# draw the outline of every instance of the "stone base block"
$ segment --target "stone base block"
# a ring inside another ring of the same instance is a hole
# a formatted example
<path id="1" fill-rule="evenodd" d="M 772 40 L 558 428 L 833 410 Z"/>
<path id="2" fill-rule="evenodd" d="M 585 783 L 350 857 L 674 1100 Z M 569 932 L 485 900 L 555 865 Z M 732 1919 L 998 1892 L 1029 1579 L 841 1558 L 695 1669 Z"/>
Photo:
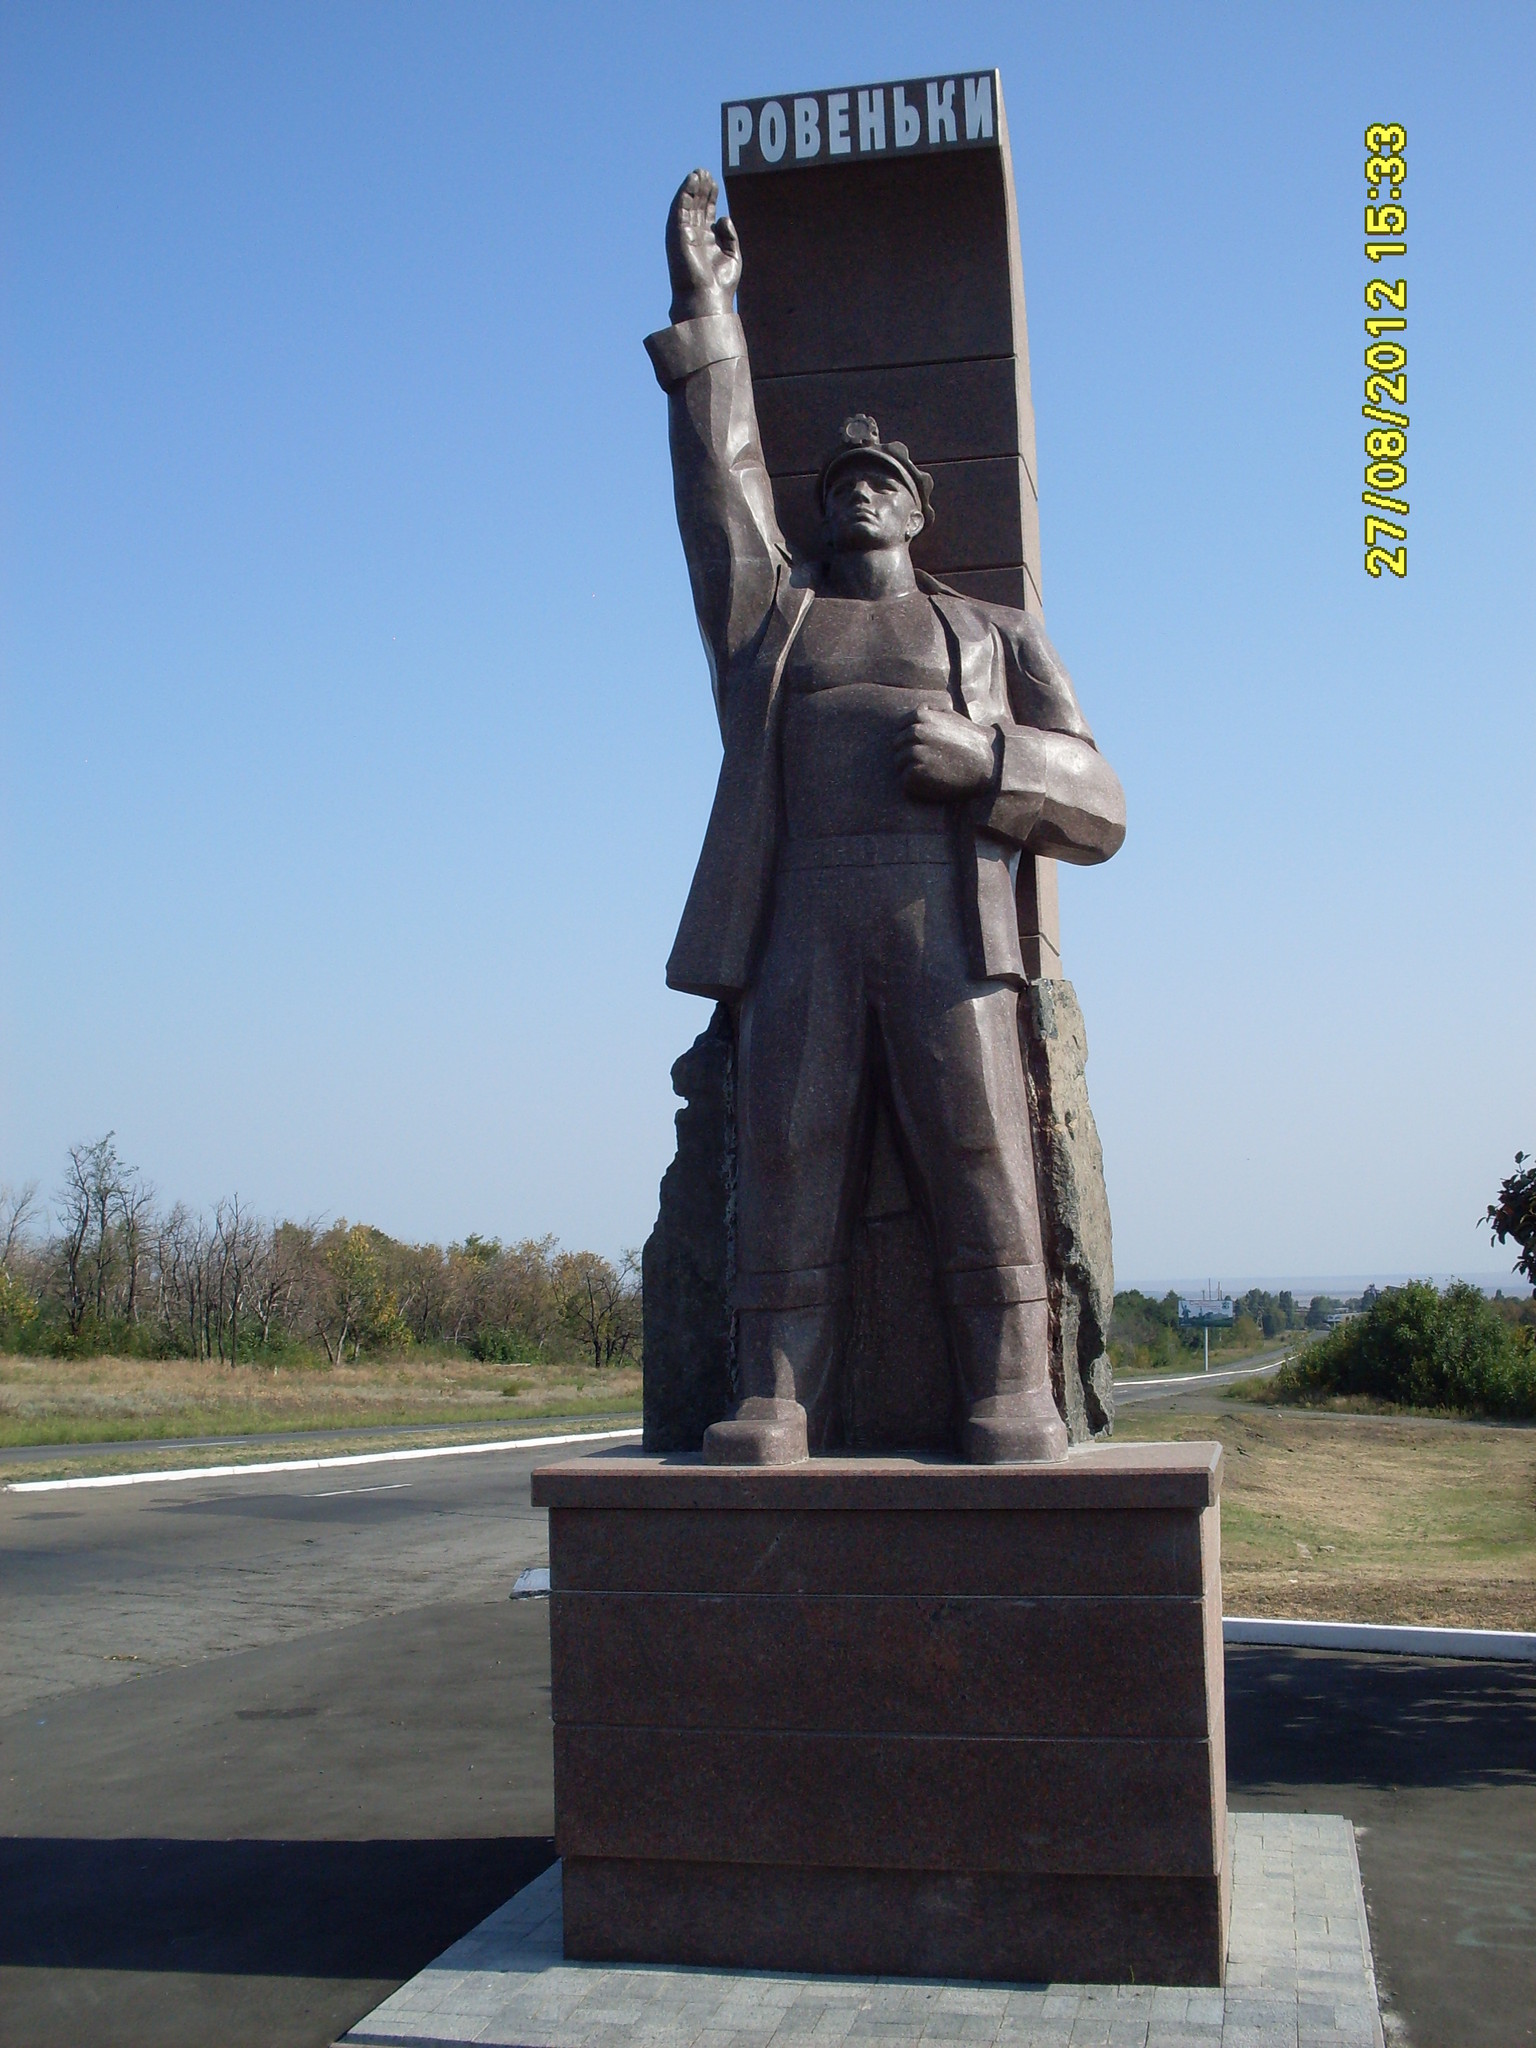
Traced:
<path id="1" fill-rule="evenodd" d="M 564 1938 L 567 1957 L 618 1963 L 664 1958 L 681 1965 L 740 1968 L 745 1954 L 755 1969 L 868 1976 L 958 1977 L 980 1981 L 1050 1981 L 1062 1957 L 1071 1955 L 1081 1982 L 1195 1983 L 1217 1982 L 1227 1916 L 1226 1874 L 1203 1878 L 1075 1876 L 731 1865 L 675 1860 L 641 1862 L 570 1857 L 564 1865 Z"/>
<path id="2" fill-rule="evenodd" d="M 568 1957 L 803 1971 L 1181 1984 L 1221 1983 L 1228 1914 L 1217 1445 L 1092 1446 L 1049 1466 L 967 1467 L 936 1458 L 820 1458 L 798 1466 L 746 1468 L 618 1451 L 535 1472 L 532 1498 L 550 1509 L 556 1826 L 565 1872 L 565 1943 Z"/>
<path id="3" fill-rule="evenodd" d="M 1232 1815 L 1232 1907 L 1226 1989 L 1132 1983 L 982 1982 L 920 1977 L 911 1966 L 898 1975 L 747 1973 L 694 1967 L 568 1961 L 562 1949 L 562 1868 L 556 1864 L 348 2032 L 344 2048 L 587 2048 L 621 2041 L 625 2048 L 811 2048 L 839 2043 L 930 2043 L 932 2048 L 1080 2048 L 1081 2043 L 1134 2043 L 1143 2048 L 1380 2048 L 1383 2036 L 1351 1825 L 1338 1815 Z M 570 1872 L 566 1872 L 564 1919 L 569 1928 Z"/>

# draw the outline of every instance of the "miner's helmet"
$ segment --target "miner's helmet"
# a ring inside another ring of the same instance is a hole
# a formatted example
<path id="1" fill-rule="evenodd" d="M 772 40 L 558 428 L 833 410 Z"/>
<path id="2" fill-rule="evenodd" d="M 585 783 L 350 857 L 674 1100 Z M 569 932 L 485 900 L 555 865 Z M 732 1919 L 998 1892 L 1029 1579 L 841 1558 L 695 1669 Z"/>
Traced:
<path id="1" fill-rule="evenodd" d="M 913 493 L 922 512 L 925 528 L 933 526 L 932 477 L 915 464 L 905 444 L 899 441 L 882 441 L 876 420 L 867 414 L 854 414 L 844 421 L 838 443 L 823 461 L 818 477 L 817 498 L 819 508 L 824 512 L 828 483 L 837 469 L 853 458 L 876 461 L 894 471 Z"/>

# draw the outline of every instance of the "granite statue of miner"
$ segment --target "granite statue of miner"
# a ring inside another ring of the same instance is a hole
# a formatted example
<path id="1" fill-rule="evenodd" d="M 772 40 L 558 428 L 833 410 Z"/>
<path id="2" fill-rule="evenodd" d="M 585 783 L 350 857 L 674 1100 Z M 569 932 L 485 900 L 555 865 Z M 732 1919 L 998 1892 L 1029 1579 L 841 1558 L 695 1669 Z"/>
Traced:
<path id="1" fill-rule="evenodd" d="M 825 559 L 793 561 L 779 528 L 758 431 L 745 339 L 732 305 L 742 260 L 733 226 L 717 218 L 715 181 L 700 169 L 677 192 L 667 228 L 672 324 L 646 342 L 669 405 L 676 506 L 723 737 L 724 757 L 706 838 L 666 974 L 670 986 L 730 1004 L 737 1028 L 737 1414 L 707 1432 L 705 1455 L 716 1462 L 790 1463 L 834 1442 L 851 1230 L 867 1169 L 875 1090 L 885 1090 L 900 1150 L 935 1249 L 956 1376 L 964 1456 L 976 1462 L 1055 1459 L 1068 1441 L 1050 1386 L 1047 1289 L 1016 1004 L 1024 976 L 1012 881 L 1021 849 L 1084 864 L 1108 859 L 1124 839 L 1123 790 L 1096 748 L 1068 677 L 1037 620 L 1016 609 L 963 597 L 913 570 L 908 547 L 933 516 L 930 477 L 865 414 L 849 418 L 819 474 Z"/>

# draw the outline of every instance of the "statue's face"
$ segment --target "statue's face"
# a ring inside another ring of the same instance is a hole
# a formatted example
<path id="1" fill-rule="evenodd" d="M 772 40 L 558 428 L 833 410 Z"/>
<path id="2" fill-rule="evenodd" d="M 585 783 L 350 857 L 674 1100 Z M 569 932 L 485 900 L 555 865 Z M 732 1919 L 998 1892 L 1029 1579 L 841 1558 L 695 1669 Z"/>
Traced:
<path id="1" fill-rule="evenodd" d="M 824 528 L 832 552 L 872 551 L 909 543 L 923 527 L 922 513 L 915 495 L 894 470 L 885 462 L 852 457 L 839 464 L 826 489 L 824 505 Z"/>

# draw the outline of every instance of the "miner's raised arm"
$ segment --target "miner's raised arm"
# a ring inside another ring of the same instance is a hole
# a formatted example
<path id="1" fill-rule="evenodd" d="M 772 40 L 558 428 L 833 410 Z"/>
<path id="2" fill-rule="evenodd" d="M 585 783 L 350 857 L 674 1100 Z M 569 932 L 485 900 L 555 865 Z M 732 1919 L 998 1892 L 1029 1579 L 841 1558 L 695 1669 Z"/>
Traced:
<path id="1" fill-rule="evenodd" d="M 695 169 L 680 187 L 669 213 L 666 242 L 672 289 L 671 326 L 647 338 L 646 346 L 668 399 L 676 508 L 700 625 L 709 655 L 718 705 L 732 659 L 759 630 L 790 559 L 775 516 L 772 491 L 758 433 L 744 334 L 732 304 L 742 265 L 733 224 L 716 218 L 717 185 L 707 171 Z"/>

